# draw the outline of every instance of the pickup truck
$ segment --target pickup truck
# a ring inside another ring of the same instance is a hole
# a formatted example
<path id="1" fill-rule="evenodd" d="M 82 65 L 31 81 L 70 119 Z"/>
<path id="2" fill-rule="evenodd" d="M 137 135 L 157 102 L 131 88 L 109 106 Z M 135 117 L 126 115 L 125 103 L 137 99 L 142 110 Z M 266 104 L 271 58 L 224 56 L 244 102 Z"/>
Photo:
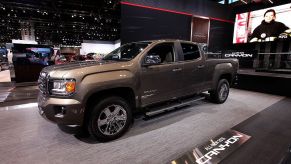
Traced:
<path id="1" fill-rule="evenodd" d="M 137 113 L 141 111 L 152 110 L 157 106 L 169 105 L 173 102 L 182 103 L 184 98 L 207 91 L 210 93 L 210 98 L 213 102 L 220 103 L 224 103 L 228 96 L 230 86 L 235 78 L 238 68 L 238 63 L 237 59 L 207 59 L 207 55 L 204 51 L 204 45 L 187 41 L 175 40 L 156 40 L 154 41 L 142 41 L 125 44 L 108 54 L 100 61 L 96 61 L 76 62 L 46 67 L 41 71 L 38 82 L 40 91 L 38 98 L 39 113 L 46 119 L 58 124 L 67 125 L 76 125 L 84 127 L 96 140 L 103 141 L 109 141 L 118 138 L 126 132 L 133 121 L 133 114 Z"/>

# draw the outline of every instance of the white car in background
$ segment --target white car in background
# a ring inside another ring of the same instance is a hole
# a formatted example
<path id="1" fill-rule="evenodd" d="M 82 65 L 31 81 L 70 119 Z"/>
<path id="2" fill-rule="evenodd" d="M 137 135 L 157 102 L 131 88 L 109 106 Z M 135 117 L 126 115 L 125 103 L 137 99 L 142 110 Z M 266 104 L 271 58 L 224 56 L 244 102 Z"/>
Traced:
<path id="1" fill-rule="evenodd" d="M 6 57 L 6 55 L 4 56 L 3 54 L 0 58 L 0 71 L 9 69 L 9 65 L 8 60 Z"/>

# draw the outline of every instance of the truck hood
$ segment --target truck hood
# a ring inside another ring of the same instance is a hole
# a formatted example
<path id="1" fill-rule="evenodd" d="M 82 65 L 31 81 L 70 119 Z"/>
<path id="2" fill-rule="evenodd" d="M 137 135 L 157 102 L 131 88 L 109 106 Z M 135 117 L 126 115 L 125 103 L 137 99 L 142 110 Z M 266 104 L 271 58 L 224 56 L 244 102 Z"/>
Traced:
<path id="1" fill-rule="evenodd" d="M 45 67 L 44 70 L 45 72 L 61 70 L 69 70 L 81 68 L 93 66 L 98 65 L 100 65 L 112 63 L 115 61 L 99 61 L 101 62 L 93 61 L 76 61 L 78 62 L 73 62 L 65 64 L 56 65 Z"/>
<path id="2" fill-rule="evenodd" d="M 61 78 L 66 76 L 70 77 L 81 76 L 85 74 L 95 73 L 115 70 L 126 69 L 126 67 L 131 65 L 128 61 L 124 62 L 108 60 L 106 61 L 82 61 L 74 62 L 66 64 L 56 65 L 45 67 L 42 72 L 47 72 L 49 73 L 51 77 Z"/>

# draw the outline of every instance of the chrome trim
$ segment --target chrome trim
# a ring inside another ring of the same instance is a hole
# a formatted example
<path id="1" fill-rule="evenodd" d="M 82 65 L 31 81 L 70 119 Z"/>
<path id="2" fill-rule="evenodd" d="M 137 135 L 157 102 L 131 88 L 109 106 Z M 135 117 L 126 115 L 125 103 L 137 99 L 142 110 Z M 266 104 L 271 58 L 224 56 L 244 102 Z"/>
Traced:
<path id="1" fill-rule="evenodd" d="M 41 72 L 38 80 L 38 85 L 39 89 L 41 92 L 41 93 L 45 95 L 48 94 L 48 73 L 46 72 Z"/>

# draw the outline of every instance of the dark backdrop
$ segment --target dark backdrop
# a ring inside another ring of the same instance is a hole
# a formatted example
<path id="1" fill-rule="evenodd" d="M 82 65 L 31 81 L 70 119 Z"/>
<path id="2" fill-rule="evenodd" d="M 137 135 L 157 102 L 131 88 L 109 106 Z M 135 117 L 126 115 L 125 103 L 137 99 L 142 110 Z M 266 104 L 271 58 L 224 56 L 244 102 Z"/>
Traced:
<path id="1" fill-rule="evenodd" d="M 191 15 L 209 17 L 210 21 L 209 43 L 210 47 L 209 50 L 219 50 L 227 48 L 226 46 L 231 46 L 232 42 L 233 24 L 229 19 L 231 16 L 229 8 L 220 4 L 209 1 L 199 0 L 162 0 L 158 1 L 150 0 L 129 0 L 127 1 L 123 1 L 121 8 L 121 42 L 122 44 L 134 41 L 158 39 L 174 39 L 191 40 Z M 157 10 L 152 8 L 156 8 L 170 10 L 181 12 L 186 12 L 186 14 L 180 14 Z M 134 4 L 147 6 L 151 8 L 147 8 L 128 5 L 127 2 Z M 208 27 L 205 26 L 206 29 L 199 29 L 199 32 L 208 31 Z M 199 28 L 195 26 L 192 28 L 196 29 Z"/>
<path id="2" fill-rule="evenodd" d="M 230 49 L 232 45 L 232 41 L 234 24 L 230 23 L 213 20 L 212 19 L 210 23 L 209 42 L 209 49 L 207 50 L 214 52 L 223 50 L 228 49 Z"/>
<path id="3" fill-rule="evenodd" d="M 157 10 L 153 10 L 144 8 L 125 5 L 123 5 L 121 9 L 122 20 L 121 23 L 121 42 L 122 44 L 135 41 L 147 40 L 160 39 L 175 39 L 190 40 L 191 26 L 191 16 L 166 12 Z"/>
<path id="4" fill-rule="evenodd" d="M 158 8 L 162 8 L 172 10 L 190 13 L 194 15 L 196 15 L 210 17 L 223 19 L 232 20 L 231 9 L 224 5 L 220 4 L 219 3 L 206 0 L 123 0 L 123 2 L 128 2 L 132 3 L 137 4 L 154 7 Z"/>

